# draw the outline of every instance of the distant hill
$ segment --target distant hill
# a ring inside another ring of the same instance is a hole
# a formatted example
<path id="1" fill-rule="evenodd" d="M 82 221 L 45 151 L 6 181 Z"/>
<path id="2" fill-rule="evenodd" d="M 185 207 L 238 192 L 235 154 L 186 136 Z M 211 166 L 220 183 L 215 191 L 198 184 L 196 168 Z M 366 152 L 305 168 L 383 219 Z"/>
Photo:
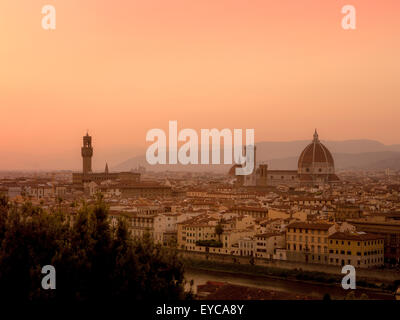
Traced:
<path id="1" fill-rule="evenodd" d="M 385 145 L 377 141 L 371 140 L 348 140 L 344 141 L 321 141 L 332 152 L 335 162 L 336 169 L 357 169 L 382 170 L 388 168 L 395 170 L 400 170 L 400 145 Z M 262 142 L 256 143 L 257 151 L 257 162 L 267 163 L 271 169 L 296 169 L 298 158 L 301 152 L 311 141 L 309 140 L 298 140 L 300 141 L 276 142 Z M 112 168 L 112 170 L 119 171 L 131 170 L 139 165 L 143 166 L 152 171 L 197 171 L 202 172 L 206 171 L 225 172 L 230 168 L 230 165 L 160 165 L 151 166 L 147 163 L 144 155 L 140 155 L 129 159 Z"/>
<path id="2" fill-rule="evenodd" d="M 371 140 L 356 140 L 334 141 L 327 141 L 321 140 L 322 143 L 330 150 L 332 154 L 343 153 L 350 154 L 354 154 L 374 152 L 382 152 L 387 151 L 400 152 L 400 145 L 385 145 L 377 141 Z M 298 157 L 302 151 L 311 141 L 309 140 L 297 140 L 299 141 L 279 142 L 260 142 L 256 144 L 257 148 L 257 157 L 264 160 L 285 158 L 292 157 Z"/>
<path id="3" fill-rule="evenodd" d="M 334 153 L 333 154 L 336 169 L 351 169 L 358 170 L 356 169 L 371 170 L 383 170 L 387 168 L 394 170 L 400 170 L 400 152 L 394 152 L 387 151 L 383 152 L 368 152 L 356 154 Z M 298 157 L 288 157 L 288 158 L 265 160 L 271 169 L 279 169 L 284 170 L 297 168 Z"/>

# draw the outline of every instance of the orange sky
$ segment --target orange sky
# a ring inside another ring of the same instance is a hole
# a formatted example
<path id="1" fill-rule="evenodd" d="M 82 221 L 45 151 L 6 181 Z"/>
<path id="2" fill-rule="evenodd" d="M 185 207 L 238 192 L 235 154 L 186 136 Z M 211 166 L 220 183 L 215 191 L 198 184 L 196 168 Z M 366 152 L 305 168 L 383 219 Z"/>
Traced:
<path id="1" fill-rule="evenodd" d="M 147 130 L 154 128 L 167 129 L 169 120 L 178 120 L 179 128 L 255 128 L 255 141 L 270 140 L 296 140 L 311 139 L 314 128 L 318 128 L 321 140 L 338 140 L 365 138 L 378 140 L 387 144 L 400 143 L 400 61 L 400 1 L 332 0 L 129 0 L 124 1 L 86 0 L 2 0 L 0 6 L 0 169 L 79 169 L 81 138 L 88 128 L 94 139 L 96 163 L 102 168 L 106 159 L 114 166 L 149 145 L 145 140 Z M 47 32 L 41 28 L 41 7 L 46 4 L 53 4 L 57 11 L 57 30 Z M 350 3 L 357 8 L 357 30 L 346 31 L 341 28 L 341 7 Z"/>

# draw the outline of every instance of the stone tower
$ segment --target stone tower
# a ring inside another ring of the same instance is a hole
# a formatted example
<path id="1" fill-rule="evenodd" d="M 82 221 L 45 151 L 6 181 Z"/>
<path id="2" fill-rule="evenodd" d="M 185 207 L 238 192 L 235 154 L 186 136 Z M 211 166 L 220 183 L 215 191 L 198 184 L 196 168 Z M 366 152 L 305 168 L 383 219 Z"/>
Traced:
<path id="1" fill-rule="evenodd" d="M 88 135 L 88 132 L 83 138 L 83 145 L 81 149 L 81 153 L 83 160 L 83 174 L 91 173 L 92 171 L 92 160 L 93 152 L 92 141 L 92 137 Z"/>

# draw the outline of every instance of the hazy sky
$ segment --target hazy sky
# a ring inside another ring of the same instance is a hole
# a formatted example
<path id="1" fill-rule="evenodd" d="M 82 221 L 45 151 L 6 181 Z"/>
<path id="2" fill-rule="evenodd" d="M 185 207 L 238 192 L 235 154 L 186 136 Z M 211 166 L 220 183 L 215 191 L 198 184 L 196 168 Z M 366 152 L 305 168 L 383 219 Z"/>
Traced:
<path id="1" fill-rule="evenodd" d="M 366 138 L 378 140 L 387 144 L 400 143 L 400 18 L 400 0 L 367 1 L 363 0 L 140 0 L 113 1 L 109 0 L 1 0 L 0 8 L 0 169 L 75 169 L 81 166 L 80 151 L 81 139 L 88 129 L 93 136 L 95 148 L 95 168 L 103 168 L 105 159 L 114 165 L 149 145 L 145 140 L 146 132 L 153 127 L 167 129 L 169 120 L 178 120 L 179 128 L 255 128 L 255 140 L 296 140 L 311 139 L 314 128 L 318 128 L 321 139 L 334 140 Z M 346 4 L 353 4 L 357 11 L 357 29 L 348 31 L 341 29 L 341 7 Z M 41 9 L 47 3 L 56 7 L 57 22 L 56 31 L 44 31 L 41 26 Z"/>

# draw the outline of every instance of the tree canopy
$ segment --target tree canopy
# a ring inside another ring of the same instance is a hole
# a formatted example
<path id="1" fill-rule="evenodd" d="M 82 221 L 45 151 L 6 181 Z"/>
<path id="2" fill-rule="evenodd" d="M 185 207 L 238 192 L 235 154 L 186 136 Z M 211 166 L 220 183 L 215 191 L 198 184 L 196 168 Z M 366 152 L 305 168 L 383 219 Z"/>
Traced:
<path id="1" fill-rule="evenodd" d="M 156 300 L 172 300 L 186 298 L 184 290 L 184 274 L 183 265 L 178 258 L 176 251 L 154 244 L 149 234 L 139 241 L 130 238 L 126 222 L 120 220 L 115 226 L 111 226 L 108 219 L 108 209 L 100 198 L 95 205 L 85 205 L 73 216 L 60 212 L 48 212 L 29 203 L 17 206 L 9 203 L 5 197 L 0 197 L 0 298 L 3 302 L 11 300 L 39 302 L 44 301 L 93 301 Z M 44 276 L 41 272 L 43 265 L 53 265 L 56 271 L 56 290 L 44 290 L 40 284 Z"/>

